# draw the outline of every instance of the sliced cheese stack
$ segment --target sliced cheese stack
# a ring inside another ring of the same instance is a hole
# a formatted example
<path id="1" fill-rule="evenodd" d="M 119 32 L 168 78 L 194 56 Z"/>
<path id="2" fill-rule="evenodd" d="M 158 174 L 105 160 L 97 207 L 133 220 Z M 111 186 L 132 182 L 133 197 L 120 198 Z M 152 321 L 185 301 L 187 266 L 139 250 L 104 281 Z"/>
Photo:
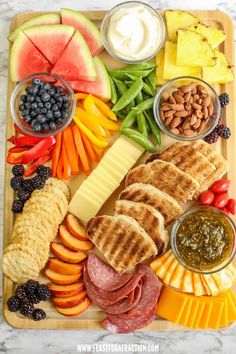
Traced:
<path id="1" fill-rule="evenodd" d="M 83 221 L 88 222 L 93 217 L 94 217 L 105 202 L 118 187 L 130 168 L 133 166 L 140 157 L 144 151 L 141 147 L 126 137 L 120 136 L 106 153 L 98 165 L 78 189 L 72 199 L 69 206 L 69 211 Z"/>
<path id="2" fill-rule="evenodd" d="M 178 292 L 170 288 L 165 287 L 162 293 L 157 306 L 156 314 L 170 321 L 190 328 L 199 329 L 217 329 L 221 327 L 227 327 L 232 322 L 236 320 L 236 296 L 232 289 L 230 289 L 214 297 L 206 296 L 201 296 L 197 297 L 193 295 Z"/>

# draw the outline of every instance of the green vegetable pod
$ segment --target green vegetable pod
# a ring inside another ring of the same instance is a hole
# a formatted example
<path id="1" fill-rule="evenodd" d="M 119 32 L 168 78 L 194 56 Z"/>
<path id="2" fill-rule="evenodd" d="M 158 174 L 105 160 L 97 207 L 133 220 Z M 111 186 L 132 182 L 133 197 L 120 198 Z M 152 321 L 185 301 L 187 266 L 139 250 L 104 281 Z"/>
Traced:
<path id="1" fill-rule="evenodd" d="M 139 132 L 133 129 L 127 128 L 123 128 L 121 131 L 121 133 L 129 138 L 134 141 L 141 146 L 146 150 L 152 153 L 155 152 L 155 148 L 151 141 Z"/>
<path id="2" fill-rule="evenodd" d="M 121 110 L 131 103 L 136 97 L 138 93 L 142 90 L 143 86 L 143 80 L 140 78 L 139 78 L 132 84 L 124 95 L 120 97 L 120 98 L 114 106 L 113 105 L 112 111 L 116 112 Z"/>

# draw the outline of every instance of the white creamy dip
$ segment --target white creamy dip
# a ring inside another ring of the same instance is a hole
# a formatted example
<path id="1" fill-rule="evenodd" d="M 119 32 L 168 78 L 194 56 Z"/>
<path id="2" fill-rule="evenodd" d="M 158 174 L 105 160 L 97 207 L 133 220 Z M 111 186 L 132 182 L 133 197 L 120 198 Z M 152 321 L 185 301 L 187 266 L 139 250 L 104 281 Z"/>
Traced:
<path id="1" fill-rule="evenodd" d="M 160 20 L 143 5 L 138 5 L 134 7 L 119 8 L 111 17 L 109 23 L 107 37 L 109 44 L 117 55 L 126 59 L 142 60 L 154 55 L 162 40 L 162 32 Z"/>

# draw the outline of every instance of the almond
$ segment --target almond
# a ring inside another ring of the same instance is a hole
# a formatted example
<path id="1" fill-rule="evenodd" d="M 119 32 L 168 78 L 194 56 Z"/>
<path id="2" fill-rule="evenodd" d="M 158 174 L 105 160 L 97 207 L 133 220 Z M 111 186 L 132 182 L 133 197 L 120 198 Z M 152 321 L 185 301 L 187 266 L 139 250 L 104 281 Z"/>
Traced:
<path id="1" fill-rule="evenodd" d="M 190 119 L 190 125 L 192 126 L 193 125 L 197 122 L 197 118 L 196 115 L 193 114 Z"/>
<path id="2" fill-rule="evenodd" d="M 185 104 L 185 110 L 190 111 L 191 111 L 192 107 L 192 106 L 189 102 Z"/>
<path id="3" fill-rule="evenodd" d="M 165 111 L 171 110 L 170 109 L 169 104 L 163 104 L 160 109 L 160 110 Z"/>
<path id="4" fill-rule="evenodd" d="M 183 132 L 184 135 L 189 136 L 193 136 L 195 134 L 193 130 L 191 129 L 185 129 Z"/>
<path id="5" fill-rule="evenodd" d="M 200 126 L 201 124 L 201 120 L 199 119 L 198 118 L 196 122 L 193 126 L 193 127 L 196 131 Z"/>
<path id="6" fill-rule="evenodd" d="M 180 117 L 177 117 L 173 118 L 173 119 L 170 126 L 171 126 L 172 129 L 178 127 L 179 126 L 181 122 L 181 118 Z"/>
<path id="7" fill-rule="evenodd" d="M 189 101 L 189 100 L 191 96 L 191 92 L 187 92 L 184 96 L 184 98 L 185 102 Z"/>
<path id="8" fill-rule="evenodd" d="M 207 119 L 209 115 L 208 110 L 209 109 L 205 106 L 204 105 L 203 111 L 204 115 L 204 119 Z"/>
<path id="9" fill-rule="evenodd" d="M 198 94 L 194 94 L 193 97 L 194 102 L 198 102 L 196 101 L 198 100 L 200 96 Z"/>
<path id="10" fill-rule="evenodd" d="M 165 117 L 169 117 L 174 115 L 176 112 L 175 110 L 171 110 L 167 111 L 164 113 Z"/>
<path id="11" fill-rule="evenodd" d="M 180 117 L 184 117 L 188 116 L 189 112 L 186 110 L 187 111 L 183 110 L 181 111 L 177 111 L 175 114 L 175 116 Z"/>
<path id="12" fill-rule="evenodd" d="M 198 116 L 196 117 L 202 119 L 203 118 L 203 114 L 201 110 L 200 109 L 196 109 L 195 111 L 195 115 Z"/>
<path id="13" fill-rule="evenodd" d="M 185 99 L 180 95 L 179 94 L 175 94 L 174 98 L 175 98 L 176 103 L 180 104 L 184 103 Z"/>
<path id="14" fill-rule="evenodd" d="M 166 91 L 164 91 L 162 95 L 164 101 L 167 101 L 169 98 L 169 93 Z"/>
<path id="15" fill-rule="evenodd" d="M 201 110 L 202 108 L 203 107 L 195 102 L 193 104 L 192 102 L 192 106 L 194 109 Z"/>
<path id="16" fill-rule="evenodd" d="M 171 104 L 175 104 L 176 102 L 175 98 L 172 96 L 171 96 L 169 100 L 169 101 Z"/>
<path id="17" fill-rule="evenodd" d="M 203 99 L 201 98 L 199 98 L 197 102 L 198 104 L 202 105 Z"/>
<path id="18" fill-rule="evenodd" d="M 203 103 L 204 106 L 208 107 L 210 105 L 211 101 L 211 100 L 210 96 L 208 96 L 204 98 L 202 103 Z"/>
<path id="19" fill-rule="evenodd" d="M 208 110 L 209 116 L 212 116 L 213 112 L 214 112 L 214 108 L 212 103 L 211 101 L 208 107 Z"/>
<path id="20" fill-rule="evenodd" d="M 184 110 L 184 105 L 182 104 L 169 104 L 169 105 L 171 109 L 176 111 L 180 111 Z"/>
<path id="21" fill-rule="evenodd" d="M 200 125 L 198 129 L 198 133 L 202 132 L 202 131 L 204 128 L 206 124 L 206 121 L 204 120 L 202 120 Z"/>
<path id="22" fill-rule="evenodd" d="M 171 128 L 171 132 L 174 134 L 178 135 L 180 133 L 178 129 L 176 128 L 172 129 Z"/>
<path id="23" fill-rule="evenodd" d="M 192 91 L 196 86 L 197 85 L 193 82 L 192 82 L 188 85 L 182 86 L 182 90 L 184 94 L 185 93 Z"/>
<path id="24" fill-rule="evenodd" d="M 171 123 L 173 119 L 173 116 L 171 116 L 167 118 L 165 122 L 165 125 L 168 127 Z"/>
<path id="25" fill-rule="evenodd" d="M 160 111 L 160 116 L 161 120 L 165 120 L 165 116 L 163 111 Z"/>
<path id="26" fill-rule="evenodd" d="M 192 92 L 192 95 L 195 95 L 197 92 L 196 86 L 191 92 Z"/>
<path id="27" fill-rule="evenodd" d="M 194 101 L 192 96 L 189 101 L 189 102 L 191 105 Z"/>
<path id="28" fill-rule="evenodd" d="M 189 129 L 190 127 L 190 119 L 188 119 L 190 118 L 186 119 L 182 125 L 182 128 L 185 129 Z"/>

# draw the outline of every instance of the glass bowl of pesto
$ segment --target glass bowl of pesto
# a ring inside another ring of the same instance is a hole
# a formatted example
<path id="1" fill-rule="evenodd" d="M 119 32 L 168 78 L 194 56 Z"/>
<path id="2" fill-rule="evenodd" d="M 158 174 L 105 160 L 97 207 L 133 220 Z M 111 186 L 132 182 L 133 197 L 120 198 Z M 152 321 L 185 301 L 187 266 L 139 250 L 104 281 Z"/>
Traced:
<path id="1" fill-rule="evenodd" d="M 114 7 L 107 13 L 102 22 L 101 27 L 101 35 L 103 44 L 107 52 L 114 58 L 122 62 L 129 63 L 137 63 L 148 60 L 154 57 L 161 48 L 164 42 L 165 36 L 165 24 L 161 15 L 151 6 L 139 1 L 129 1 L 120 4 Z"/>
<path id="2" fill-rule="evenodd" d="M 235 237 L 236 227 L 234 223 L 230 217 L 222 211 L 213 207 L 198 206 L 187 211 L 176 220 L 171 229 L 170 240 L 171 247 L 175 256 L 179 263 L 187 269 L 194 272 L 204 274 L 208 274 L 217 272 L 225 268 L 234 258 L 236 250 L 236 241 Z"/>

